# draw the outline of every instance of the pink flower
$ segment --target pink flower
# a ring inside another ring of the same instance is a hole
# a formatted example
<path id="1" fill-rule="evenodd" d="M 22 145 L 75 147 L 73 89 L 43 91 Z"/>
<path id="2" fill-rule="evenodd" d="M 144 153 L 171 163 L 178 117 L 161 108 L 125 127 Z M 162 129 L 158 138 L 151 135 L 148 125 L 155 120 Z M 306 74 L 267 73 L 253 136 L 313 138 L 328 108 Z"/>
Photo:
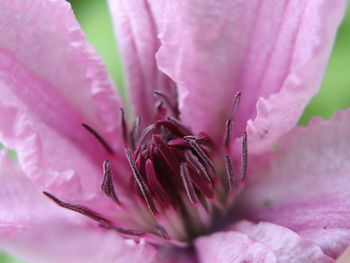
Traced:
<path id="1" fill-rule="evenodd" d="M 337 28 L 345 9 L 346 0 L 265 1 L 217 0 L 167 1 L 109 0 L 125 65 L 127 85 L 131 95 L 135 125 L 128 124 L 120 101 L 95 50 L 87 43 L 68 3 L 62 0 L 0 0 L 0 141 L 18 153 L 19 165 L 9 160 L 2 150 L 0 161 L 0 247 L 34 263 L 121 262 L 194 262 L 209 263 L 254 262 L 333 262 L 350 243 L 350 176 L 349 149 L 350 117 L 348 111 L 338 113 L 331 121 L 315 120 L 307 127 L 293 128 L 310 98 L 318 91 Z M 247 137 L 249 144 L 249 164 L 247 168 Z"/>

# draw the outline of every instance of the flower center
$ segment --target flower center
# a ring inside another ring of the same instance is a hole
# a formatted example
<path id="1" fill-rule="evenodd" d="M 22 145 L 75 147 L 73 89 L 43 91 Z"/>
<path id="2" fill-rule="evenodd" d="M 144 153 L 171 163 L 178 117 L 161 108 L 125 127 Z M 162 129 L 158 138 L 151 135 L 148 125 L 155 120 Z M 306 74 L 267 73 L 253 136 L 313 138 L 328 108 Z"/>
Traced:
<path id="1" fill-rule="evenodd" d="M 209 232 L 219 217 L 223 217 L 232 204 L 236 190 L 244 178 L 247 161 L 247 146 L 246 135 L 243 136 L 243 149 L 241 171 L 239 176 L 235 176 L 233 167 L 228 148 L 230 141 L 233 119 L 229 119 L 226 124 L 226 135 L 223 141 L 223 147 L 215 145 L 208 135 L 202 132 L 194 136 L 191 131 L 183 125 L 177 117 L 177 109 L 172 108 L 168 100 L 163 94 L 159 93 L 175 117 L 167 117 L 167 110 L 161 101 L 157 107 L 158 111 L 157 120 L 142 131 L 139 130 L 140 118 L 136 120 L 134 127 L 129 134 L 123 112 L 122 110 L 122 119 L 123 135 L 126 146 L 125 151 L 130 167 L 130 175 L 129 186 L 126 190 L 130 199 L 132 198 L 133 214 L 143 221 L 138 230 L 127 229 L 117 226 L 102 216 L 83 206 L 65 203 L 51 194 L 44 192 L 48 197 L 61 206 L 85 215 L 100 223 L 103 227 L 116 230 L 127 235 L 142 235 L 147 232 L 166 240 L 172 240 L 188 242 L 199 235 Z M 102 191 L 118 205 L 122 204 L 115 189 L 110 162 L 105 160 L 104 167 L 104 177 L 101 187 Z M 83 126 L 96 137 L 109 153 L 113 152 L 104 139 L 91 128 L 84 124 Z M 234 110 L 238 106 L 239 94 L 235 97 Z"/>
<path id="2" fill-rule="evenodd" d="M 175 119 L 169 118 L 165 120 L 159 120 L 145 129 L 140 137 L 138 145 L 133 153 L 128 149 L 125 150 L 132 171 L 131 188 L 134 195 L 141 200 L 155 219 L 163 222 L 167 226 L 161 226 L 165 229 L 173 228 L 171 222 L 165 222 L 163 216 L 167 214 L 176 214 L 182 222 L 178 222 L 176 228 L 182 228 L 182 233 L 176 233 L 176 229 L 170 229 L 171 236 L 175 235 L 182 239 L 196 234 L 196 230 L 203 233 L 203 225 L 199 229 L 198 224 L 201 223 L 206 225 L 208 220 L 208 207 L 214 197 L 215 185 L 217 183 L 215 167 L 209 156 L 213 150 L 213 144 L 210 139 L 205 133 L 201 133 L 197 136 L 193 136 L 190 131 L 183 126 Z"/>

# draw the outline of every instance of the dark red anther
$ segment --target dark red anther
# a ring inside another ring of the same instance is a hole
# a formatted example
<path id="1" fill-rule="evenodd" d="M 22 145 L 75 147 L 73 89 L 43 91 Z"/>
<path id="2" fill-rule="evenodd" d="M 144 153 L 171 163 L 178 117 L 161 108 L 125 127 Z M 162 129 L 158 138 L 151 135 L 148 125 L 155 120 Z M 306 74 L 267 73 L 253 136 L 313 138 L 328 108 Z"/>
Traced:
<path id="1" fill-rule="evenodd" d="M 132 156 L 132 154 L 128 148 L 125 149 L 125 150 L 128 161 L 133 173 L 135 179 L 141 192 L 144 199 L 148 207 L 152 214 L 157 214 L 158 212 L 152 200 L 150 192 L 141 175 L 136 165 Z"/>
<path id="2" fill-rule="evenodd" d="M 168 207 L 171 202 L 167 194 L 164 190 L 159 181 L 157 177 L 156 171 L 152 161 L 149 158 L 145 163 L 145 169 L 147 177 L 147 180 L 152 190 L 151 193 L 155 200 L 156 199 L 163 209 Z"/>
<path id="3" fill-rule="evenodd" d="M 180 121 L 174 118 L 170 117 L 169 117 L 166 119 L 170 122 L 175 126 L 185 135 L 190 135 L 191 133 L 191 131 L 184 126 Z"/>
<path id="4" fill-rule="evenodd" d="M 244 180 L 247 172 L 248 154 L 248 152 L 247 147 L 248 149 L 247 143 L 248 145 L 247 138 L 247 132 L 244 132 L 242 142 L 242 149 L 241 166 L 241 180 Z"/>
<path id="5" fill-rule="evenodd" d="M 166 127 L 171 133 L 178 137 L 181 137 L 186 135 L 187 134 L 183 133 L 182 129 L 178 127 L 178 126 L 171 122 L 167 120 L 158 120 L 156 123 L 156 125 L 157 127 L 162 126 Z"/>
<path id="6" fill-rule="evenodd" d="M 156 144 L 159 151 L 159 152 L 166 163 L 173 173 L 176 175 L 179 173 L 179 169 L 178 168 L 180 164 L 176 157 L 174 156 L 173 152 L 169 149 L 167 145 L 162 139 L 159 135 L 153 135 L 152 138 L 153 142 Z"/>
<path id="7" fill-rule="evenodd" d="M 82 122 L 82 126 L 95 137 L 98 141 L 105 149 L 109 154 L 114 155 L 114 151 L 113 150 L 106 141 L 99 133 L 89 126 L 87 124 L 83 123 Z"/>
<path id="8" fill-rule="evenodd" d="M 186 140 L 182 137 L 178 137 L 178 138 L 170 140 L 169 142 L 168 140 L 168 144 L 169 146 L 178 147 L 188 147 L 190 146 L 187 140 Z"/>
<path id="9" fill-rule="evenodd" d="M 101 190 L 104 192 L 106 196 L 110 198 L 116 203 L 120 205 L 120 201 L 115 191 L 112 174 L 111 166 L 109 162 L 110 161 L 105 160 L 103 164 L 103 175 L 104 173 L 103 180 L 101 186 Z"/>
<path id="10" fill-rule="evenodd" d="M 214 144 L 211 139 L 206 133 L 202 132 L 200 132 L 196 138 L 196 140 L 199 144 L 208 146 L 209 147 L 214 147 Z"/>
<path id="11" fill-rule="evenodd" d="M 61 200 L 53 195 L 49 193 L 44 191 L 43 194 L 47 196 L 50 199 L 58 205 L 62 207 L 81 214 L 90 218 L 100 223 L 105 225 L 107 224 L 111 224 L 111 222 L 96 212 L 93 211 L 86 207 L 79 205 L 67 203 Z"/>
<path id="12" fill-rule="evenodd" d="M 234 189 L 235 185 L 233 172 L 232 161 L 230 157 L 231 156 L 226 155 L 225 158 L 225 165 L 226 171 L 228 182 L 229 187 L 229 191 L 232 191 Z"/>
<path id="13" fill-rule="evenodd" d="M 180 173 L 184 187 L 186 191 L 186 193 L 191 203 L 194 204 L 197 200 L 197 199 L 193 185 L 191 181 L 188 168 L 186 163 L 181 163 L 180 168 Z"/>

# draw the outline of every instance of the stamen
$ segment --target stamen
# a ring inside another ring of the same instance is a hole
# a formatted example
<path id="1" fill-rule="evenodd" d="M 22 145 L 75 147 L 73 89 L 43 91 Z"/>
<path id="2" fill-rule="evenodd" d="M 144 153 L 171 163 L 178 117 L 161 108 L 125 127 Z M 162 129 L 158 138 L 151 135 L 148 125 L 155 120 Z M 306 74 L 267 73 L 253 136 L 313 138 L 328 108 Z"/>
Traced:
<path id="1" fill-rule="evenodd" d="M 171 117 L 169 117 L 166 119 L 170 122 L 180 130 L 182 131 L 184 135 L 190 135 L 191 133 L 191 131 L 189 130 L 184 126 L 176 119 Z"/>
<path id="2" fill-rule="evenodd" d="M 145 140 L 148 136 L 149 135 L 155 130 L 155 125 L 153 124 L 151 125 L 144 129 L 144 130 L 141 135 L 138 143 L 141 144 L 143 144 Z"/>
<path id="3" fill-rule="evenodd" d="M 207 180 L 203 180 L 203 178 L 196 176 L 198 175 L 192 166 L 188 166 L 189 171 L 189 175 L 193 183 L 199 191 L 200 192 L 205 196 L 209 198 L 212 198 L 214 195 L 213 189 L 211 184 L 208 183 Z"/>
<path id="4" fill-rule="evenodd" d="M 227 148 L 229 147 L 231 143 L 232 131 L 233 122 L 232 119 L 229 119 L 226 121 L 225 128 L 224 144 Z"/>
<path id="5" fill-rule="evenodd" d="M 157 214 L 158 212 L 153 202 L 151 197 L 150 192 L 143 179 L 133 159 L 132 154 L 128 148 L 125 149 L 125 150 L 128 161 L 133 173 L 134 177 L 145 200 L 148 207 L 152 214 Z"/>
<path id="6" fill-rule="evenodd" d="M 230 116 L 229 120 L 230 119 L 233 121 L 235 121 L 239 105 L 241 96 L 241 92 L 237 92 L 234 98 L 233 105 L 230 115 Z"/>
<path id="7" fill-rule="evenodd" d="M 159 151 L 164 160 L 171 169 L 175 175 L 178 174 L 178 169 L 179 163 L 177 159 L 174 155 L 172 151 L 170 151 L 167 145 L 161 138 L 159 135 L 153 135 L 152 138 L 154 142 L 158 147 L 157 148 Z"/>
<path id="8" fill-rule="evenodd" d="M 141 117 L 137 117 L 135 122 L 134 123 L 131 133 L 130 137 L 131 139 L 131 146 L 133 150 L 135 150 L 137 145 L 138 140 L 140 135 L 140 129 Z"/>
<path id="9" fill-rule="evenodd" d="M 174 124 L 167 120 L 158 120 L 156 123 L 157 127 L 158 127 L 162 126 L 167 128 L 170 132 L 177 136 L 181 137 L 186 135 L 182 130 L 182 128 L 177 126 L 178 125 Z"/>
<path id="10" fill-rule="evenodd" d="M 92 128 L 86 124 L 84 123 L 82 123 L 82 126 L 88 131 L 96 138 L 109 154 L 114 155 L 114 151 L 104 139 L 103 137 Z"/>
<path id="11" fill-rule="evenodd" d="M 188 168 L 186 163 L 181 163 L 180 168 L 180 174 L 188 197 L 191 203 L 194 204 L 197 200 L 193 186 L 192 181 L 191 183 L 190 178 Z"/>
<path id="12" fill-rule="evenodd" d="M 125 145 L 128 145 L 128 129 L 125 117 L 125 113 L 123 108 L 120 108 L 121 116 L 121 123 L 123 139 Z"/>
<path id="13" fill-rule="evenodd" d="M 120 201 L 115 191 L 112 174 L 111 166 L 108 160 L 105 160 L 103 164 L 103 173 L 104 175 L 103 180 L 101 185 L 101 189 L 105 194 L 106 196 L 110 198 L 116 203 L 119 205 L 120 205 Z"/>
<path id="14" fill-rule="evenodd" d="M 199 145 L 194 139 L 188 139 L 189 144 L 192 146 L 193 150 L 197 153 L 204 163 L 208 165 L 212 170 L 215 175 L 215 168 L 213 163 L 212 162 L 203 150 Z"/>
<path id="15" fill-rule="evenodd" d="M 237 92 L 234 98 L 232 109 L 229 115 L 229 117 L 227 121 L 226 120 L 225 131 L 224 144 L 227 148 L 229 147 L 231 143 L 232 133 L 232 128 L 234 121 L 235 121 L 239 105 L 241 96 L 241 92 Z"/>
<path id="16" fill-rule="evenodd" d="M 166 229 L 162 226 L 158 224 L 156 227 L 158 230 L 162 238 L 166 240 L 170 240 L 170 237 Z"/>
<path id="17" fill-rule="evenodd" d="M 59 199 L 53 195 L 49 193 L 44 191 L 43 194 L 44 194 L 58 205 L 62 207 L 81 214 L 86 216 L 104 225 L 109 225 L 111 224 L 109 220 L 106 219 L 96 212 L 93 211 L 83 206 L 72 204 L 67 203 Z"/>
<path id="18" fill-rule="evenodd" d="M 171 202 L 167 194 L 162 187 L 159 182 L 156 173 L 155 168 L 152 161 L 149 158 L 145 163 L 145 171 L 146 169 L 147 180 L 153 190 L 152 193 L 163 208 L 164 208 L 168 207 Z"/>
<path id="19" fill-rule="evenodd" d="M 226 171 L 229 187 L 229 191 L 232 191 L 234 188 L 234 178 L 233 173 L 232 162 L 230 156 L 226 155 L 225 158 L 225 165 Z"/>
<path id="20" fill-rule="evenodd" d="M 244 132 L 243 136 L 242 145 L 242 149 L 241 166 L 241 180 L 244 180 L 246 175 L 247 169 L 248 156 L 247 145 L 247 132 Z"/>
<path id="21" fill-rule="evenodd" d="M 174 106 L 170 101 L 167 95 L 166 95 L 160 91 L 154 91 L 154 94 L 162 98 L 162 99 L 165 103 L 172 111 L 176 119 L 179 115 L 179 111 L 177 105 Z"/>
<path id="22" fill-rule="evenodd" d="M 209 183 L 211 183 L 211 179 L 206 169 L 195 155 L 195 154 L 192 153 L 192 151 L 186 151 L 185 154 L 186 161 L 190 163 L 196 169 L 197 173 L 202 175 L 206 178 Z"/>
<path id="23" fill-rule="evenodd" d="M 100 224 L 101 227 L 108 229 L 114 230 L 122 234 L 129 235 L 138 236 L 142 236 L 146 234 L 145 232 L 140 231 L 131 229 L 127 229 L 119 227 L 109 224 Z"/>

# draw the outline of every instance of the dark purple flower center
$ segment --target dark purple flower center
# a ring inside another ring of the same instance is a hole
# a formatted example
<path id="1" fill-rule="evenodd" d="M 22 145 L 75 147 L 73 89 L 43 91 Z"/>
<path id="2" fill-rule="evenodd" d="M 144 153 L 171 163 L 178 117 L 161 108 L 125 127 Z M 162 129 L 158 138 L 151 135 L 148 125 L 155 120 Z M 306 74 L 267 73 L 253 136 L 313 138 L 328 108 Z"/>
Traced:
<path id="1" fill-rule="evenodd" d="M 98 222 L 105 228 L 116 230 L 122 234 L 139 236 L 149 232 L 164 239 L 169 239 L 181 241 L 188 241 L 199 235 L 210 231 L 218 218 L 224 216 L 233 201 L 234 191 L 243 179 L 246 171 L 247 155 L 246 134 L 243 138 L 243 148 L 241 171 L 239 176 L 235 176 L 233 165 L 227 146 L 230 144 L 233 119 L 229 119 L 226 124 L 226 135 L 221 146 L 215 145 L 208 135 L 204 131 L 194 136 L 191 131 L 182 124 L 178 118 L 178 111 L 176 107 L 172 108 L 167 98 L 161 92 L 157 95 L 163 99 L 157 106 L 157 121 L 140 131 L 140 118 L 137 119 L 131 132 L 128 131 L 123 110 L 122 117 L 123 138 L 126 146 L 125 151 L 130 167 L 130 178 L 127 193 L 141 212 L 143 218 L 150 227 L 132 230 L 117 226 L 97 213 L 85 207 L 66 203 L 48 193 L 44 193 L 59 205 L 66 208 L 85 215 Z M 101 187 L 102 191 L 118 205 L 122 204 L 117 194 L 113 180 L 112 169 L 109 161 L 105 161 L 103 166 L 104 176 Z M 100 135 L 87 125 L 82 124 L 100 142 L 109 153 L 114 152 Z M 163 104 L 164 100 L 172 112 L 174 117 L 167 117 L 167 110 Z M 239 98 L 239 94 L 235 97 L 234 110 L 236 110 Z"/>

